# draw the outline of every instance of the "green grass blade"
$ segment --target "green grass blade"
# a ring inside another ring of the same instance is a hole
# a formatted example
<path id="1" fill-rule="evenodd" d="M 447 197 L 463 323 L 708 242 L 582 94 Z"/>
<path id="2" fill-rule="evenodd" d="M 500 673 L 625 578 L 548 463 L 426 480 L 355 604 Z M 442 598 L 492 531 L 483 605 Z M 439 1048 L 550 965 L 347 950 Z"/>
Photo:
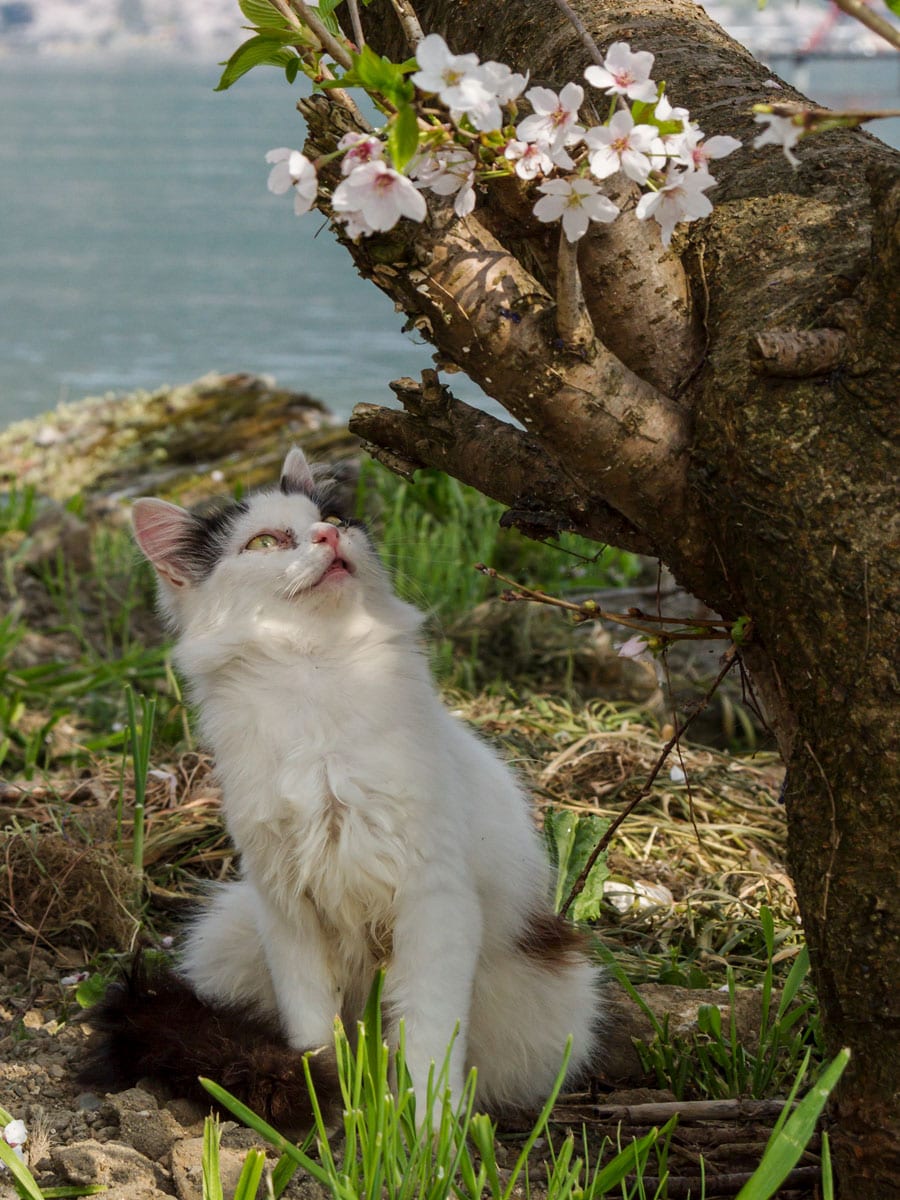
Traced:
<path id="1" fill-rule="evenodd" d="M 201 1160 L 202 1178 L 202 1192 L 203 1200 L 224 1200 L 220 1169 L 219 1153 L 221 1138 L 220 1124 L 217 1116 L 209 1116 L 204 1120 L 203 1143 Z"/>
<path id="2" fill-rule="evenodd" d="M 760 1165 L 738 1194 L 737 1200 L 770 1200 L 798 1161 L 814 1132 L 817 1121 L 831 1092 L 836 1085 L 850 1058 L 850 1051 L 844 1048 L 822 1073 L 819 1079 L 797 1107 L 768 1148 Z"/>
<path id="3" fill-rule="evenodd" d="M 234 1195 L 234 1200 L 255 1200 L 265 1165 L 265 1155 L 263 1151 L 258 1149 L 251 1149 L 247 1153 Z"/>
<path id="4" fill-rule="evenodd" d="M 8 1169 L 13 1178 L 16 1191 L 23 1200 L 43 1200 L 41 1191 L 28 1168 L 4 1139 L 0 1136 L 0 1160 Z"/>
<path id="5" fill-rule="evenodd" d="M 246 1125 L 258 1133 L 281 1153 L 288 1156 L 306 1170 L 319 1182 L 328 1187 L 331 1181 L 329 1175 L 319 1165 L 249 1108 L 219 1085 L 208 1079 L 200 1077 L 200 1083 L 214 1099 Z"/>

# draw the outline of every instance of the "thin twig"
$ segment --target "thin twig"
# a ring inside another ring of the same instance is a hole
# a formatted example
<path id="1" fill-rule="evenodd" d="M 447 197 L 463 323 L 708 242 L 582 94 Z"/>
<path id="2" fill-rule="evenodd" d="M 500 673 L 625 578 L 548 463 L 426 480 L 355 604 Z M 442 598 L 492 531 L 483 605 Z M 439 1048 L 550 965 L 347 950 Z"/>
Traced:
<path id="1" fill-rule="evenodd" d="M 580 1112 L 597 1119 L 622 1122 L 631 1125 L 650 1125 L 663 1124 L 673 1116 L 679 1116 L 679 1124 L 703 1121 L 742 1120 L 778 1116 L 787 1104 L 783 1099 L 752 1100 L 733 1098 L 718 1100 L 655 1102 L 623 1105 L 607 1104 L 573 1105 Z M 561 1109 L 569 1109 L 564 1100 L 555 1111 L 558 1117 Z"/>
<path id="2" fill-rule="evenodd" d="M 357 49 L 361 51 L 365 43 L 365 38 L 360 19 L 358 4 L 358 0 L 348 0 L 348 6 L 350 13 L 354 39 Z"/>
<path id="3" fill-rule="evenodd" d="M 424 36 L 424 32 L 413 7 L 409 0 L 391 0 L 392 5 L 405 33 L 410 48 L 414 50 Z"/>
<path id="4" fill-rule="evenodd" d="M 606 849 L 619 827 L 635 808 L 649 793 L 655 780 L 672 749 L 696 718 L 704 711 L 713 695 L 727 674 L 739 660 L 737 645 L 733 644 L 725 651 L 723 665 L 715 679 L 694 711 L 681 726 L 676 728 L 672 736 L 663 748 L 643 787 L 610 825 L 593 849 L 560 910 L 560 914 L 564 916 L 576 898 L 584 888 L 588 875 L 602 852 Z"/>
<path id="5" fill-rule="evenodd" d="M 593 600 L 578 602 L 568 601 L 519 584 L 494 569 L 482 563 L 477 563 L 474 568 L 489 577 L 511 585 L 511 590 L 503 593 L 503 599 L 528 601 L 545 604 L 572 612 L 582 620 L 605 619 L 639 631 L 650 637 L 673 640 L 731 640 L 731 624 L 724 621 L 699 618 L 695 620 L 672 617 L 652 616 L 637 610 L 631 610 L 626 614 L 612 612 L 601 609 Z M 692 632 L 647 629 L 647 622 L 655 624 L 671 624 L 687 626 Z"/>
<path id="6" fill-rule="evenodd" d="M 570 22 L 578 34 L 581 41 L 587 50 L 594 62 L 602 66 L 604 62 L 604 57 L 594 41 L 586 27 L 578 16 L 565 0 L 554 0 L 557 6 Z"/>
<path id="7" fill-rule="evenodd" d="M 314 34 L 322 46 L 336 62 L 348 69 L 352 66 L 352 60 L 347 48 L 331 34 L 318 15 L 302 0 L 291 0 L 292 4 L 301 20 Z"/>
<path id="8" fill-rule="evenodd" d="M 870 10 L 862 0 L 834 0 L 835 4 L 841 9 L 887 41 L 896 48 L 900 50 L 900 31 L 879 14 Z M 556 1 L 561 4 L 561 0 Z"/>

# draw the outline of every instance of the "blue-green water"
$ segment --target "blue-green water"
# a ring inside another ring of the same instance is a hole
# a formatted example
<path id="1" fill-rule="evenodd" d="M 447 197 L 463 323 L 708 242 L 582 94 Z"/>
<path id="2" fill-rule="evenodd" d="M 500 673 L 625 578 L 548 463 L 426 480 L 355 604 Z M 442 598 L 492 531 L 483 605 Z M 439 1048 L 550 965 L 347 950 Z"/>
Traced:
<path id="1" fill-rule="evenodd" d="M 0 60 L 0 424 L 88 394 L 188 381 L 210 370 L 268 372 L 285 385 L 308 390 L 345 416 L 357 400 L 390 401 L 387 381 L 429 365 L 431 351 L 401 333 L 402 317 L 372 285 L 358 281 L 349 259 L 313 214 L 296 219 L 289 199 L 267 193 L 264 153 L 274 146 L 303 144 L 303 126 L 281 72 L 258 70 L 227 92 L 215 94 L 216 65 L 156 58 L 124 60 L 38 58 Z M 809 65 L 810 78 L 793 80 L 791 64 L 772 62 L 772 67 L 828 104 L 846 99 L 899 107 L 897 62 L 880 60 Z M 473 400 L 478 393 L 461 375 L 452 380 L 457 394 Z M 900 145 L 900 122 L 885 122 L 877 132 Z"/>

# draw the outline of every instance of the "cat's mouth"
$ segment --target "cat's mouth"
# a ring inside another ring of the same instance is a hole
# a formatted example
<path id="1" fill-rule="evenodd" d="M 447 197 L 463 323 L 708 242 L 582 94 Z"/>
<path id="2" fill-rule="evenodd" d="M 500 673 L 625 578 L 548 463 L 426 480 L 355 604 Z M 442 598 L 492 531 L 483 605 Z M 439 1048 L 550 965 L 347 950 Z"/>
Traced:
<path id="1" fill-rule="evenodd" d="M 313 588 L 317 587 L 329 579 L 337 579 L 350 576 L 355 573 L 352 566 L 346 559 L 336 555 L 315 584 L 312 584 Z"/>

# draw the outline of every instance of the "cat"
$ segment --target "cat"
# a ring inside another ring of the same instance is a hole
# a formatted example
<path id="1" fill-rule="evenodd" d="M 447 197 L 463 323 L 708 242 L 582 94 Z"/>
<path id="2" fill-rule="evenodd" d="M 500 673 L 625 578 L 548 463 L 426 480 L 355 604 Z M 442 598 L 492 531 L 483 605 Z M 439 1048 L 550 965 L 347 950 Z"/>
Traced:
<path id="1" fill-rule="evenodd" d="M 132 520 L 138 546 L 157 572 L 160 608 L 177 637 L 174 659 L 198 709 L 201 738 L 213 752 L 227 828 L 240 855 L 241 878 L 223 885 L 188 931 L 176 971 L 139 971 L 109 994 L 89 1019 L 97 1031 L 83 1079 L 115 1088 L 155 1074 L 180 1091 L 197 1093 L 196 1075 L 209 1074 L 270 1116 L 300 1125 L 308 1115 L 301 1052 L 331 1045 L 336 1014 L 350 1027 L 361 1014 L 376 968 L 385 966 L 384 1007 L 389 1031 L 404 1019 L 407 1064 L 416 1093 L 424 1097 L 431 1063 L 441 1064 L 456 1028 L 447 1084 L 458 1100 L 469 1068 L 476 1066 L 478 1107 L 496 1112 L 540 1107 L 558 1076 L 568 1035 L 574 1038 L 566 1082 L 574 1085 L 595 1063 L 601 1039 L 603 983 L 581 934 L 552 911 L 550 871 L 526 795 L 508 765 L 441 702 L 419 638 L 423 614 L 398 598 L 363 527 L 335 505 L 333 485 L 293 447 L 284 461 L 279 486 L 202 517 L 159 499 L 136 500 Z M 327 1050 L 311 1058 L 316 1085 L 334 1090 L 334 1062 Z"/>

